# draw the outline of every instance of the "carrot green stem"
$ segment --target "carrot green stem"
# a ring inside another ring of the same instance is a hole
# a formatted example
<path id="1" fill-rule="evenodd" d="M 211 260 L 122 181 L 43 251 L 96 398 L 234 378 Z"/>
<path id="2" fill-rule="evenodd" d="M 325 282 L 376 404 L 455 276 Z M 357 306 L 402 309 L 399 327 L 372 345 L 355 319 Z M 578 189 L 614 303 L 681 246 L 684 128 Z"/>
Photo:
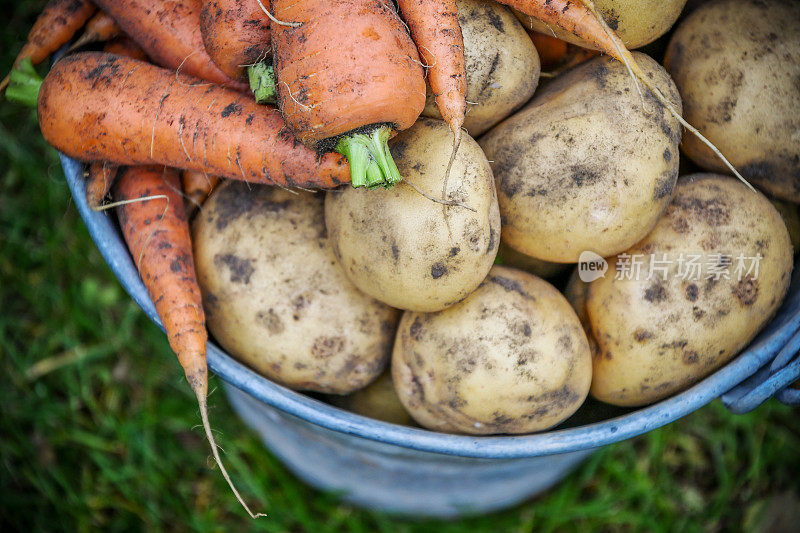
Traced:
<path id="1" fill-rule="evenodd" d="M 375 129 L 370 133 L 353 133 L 338 140 L 335 150 L 345 156 L 350 161 L 351 175 L 351 185 L 356 188 L 363 186 L 371 189 L 380 186 L 388 188 L 401 180 L 400 174 L 389 150 L 388 141 L 391 134 L 391 127 L 384 125 Z"/>
<path id="2" fill-rule="evenodd" d="M 33 108 L 37 108 L 38 94 L 43 80 L 35 70 L 30 60 L 26 58 L 16 67 L 11 72 L 9 78 L 9 84 L 6 90 L 5 95 L 8 100 Z"/>
<path id="3" fill-rule="evenodd" d="M 277 100 L 275 77 L 273 66 L 262 61 L 253 65 L 249 66 L 247 70 L 250 87 L 254 95 L 256 102 L 260 104 L 275 104 Z"/>

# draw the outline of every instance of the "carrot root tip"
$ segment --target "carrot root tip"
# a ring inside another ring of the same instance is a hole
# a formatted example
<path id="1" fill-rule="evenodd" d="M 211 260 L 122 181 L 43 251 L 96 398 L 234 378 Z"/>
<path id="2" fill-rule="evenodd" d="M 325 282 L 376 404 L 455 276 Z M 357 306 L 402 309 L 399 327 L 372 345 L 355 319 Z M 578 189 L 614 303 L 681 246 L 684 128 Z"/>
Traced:
<path id="1" fill-rule="evenodd" d="M 25 58 L 17 67 L 13 69 L 9 75 L 9 83 L 5 93 L 6 99 L 33 108 L 37 107 L 39 91 L 43 80 L 35 70 L 30 60 Z"/>
<path id="2" fill-rule="evenodd" d="M 388 188 L 401 181 L 401 177 L 388 146 L 388 141 L 391 134 L 391 127 L 385 125 L 374 129 L 371 133 L 355 133 L 342 137 L 336 145 L 336 151 L 346 157 L 350 163 L 351 177 L 351 185 L 355 188 L 361 187 L 372 188 L 380 186 Z"/>
<path id="3" fill-rule="evenodd" d="M 262 61 L 248 67 L 247 70 L 250 88 L 254 95 L 256 102 L 260 104 L 275 104 L 277 101 L 277 95 L 274 70 L 273 66 Z"/>

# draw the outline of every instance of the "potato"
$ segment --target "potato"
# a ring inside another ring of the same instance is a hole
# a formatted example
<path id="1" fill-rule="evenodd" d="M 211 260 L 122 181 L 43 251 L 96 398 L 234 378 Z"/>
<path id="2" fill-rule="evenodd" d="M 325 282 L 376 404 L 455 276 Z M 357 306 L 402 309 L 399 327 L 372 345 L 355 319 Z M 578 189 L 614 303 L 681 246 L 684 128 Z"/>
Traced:
<path id="1" fill-rule="evenodd" d="M 346 396 L 331 397 L 331 403 L 349 411 L 378 420 L 401 425 L 415 425 L 414 421 L 403 406 L 398 397 L 393 384 L 391 373 L 387 371 L 367 387 Z"/>
<path id="2" fill-rule="evenodd" d="M 678 173 L 680 125 L 648 91 L 646 102 L 650 114 L 646 114 L 632 80 L 623 65 L 608 58 L 596 58 L 558 77 L 538 94 L 529 105 L 488 132 L 480 141 L 495 175 L 502 218 L 502 238 L 505 243 L 524 254 L 550 262 L 576 263 L 584 250 L 591 250 L 605 257 L 621 252 L 645 236 L 653 227 L 669 201 Z M 637 61 L 676 108 L 680 111 L 680 100 L 676 89 L 663 68 L 647 56 L 635 52 Z"/>
<path id="3" fill-rule="evenodd" d="M 515 250 L 501 240 L 498 252 L 498 257 L 500 264 L 522 270 L 543 278 L 548 278 L 556 275 L 567 269 L 570 265 L 545 261 L 529 256 Z"/>
<path id="4" fill-rule="evenodd" d="M 231 181 L 214 191 L 195 220 L 193 227 L 195 261 L 206 313 L 208 328 L 219 343 L 233 356 L 267 377 L 292 388 L 339 394 L 345 394 L 364 387 L 381 373 L 388 360 L 398 312 L 358 291 L 349 281 L 335 260 L 325 231 L 322 197 L 304 192 L 294 193 L 277 188 Z"/>
<path id="5" fill-rule="evenodd" d="M 736 179 L 712 174 L 698 174 L 681 178 L 666 213 L 651 233 L 627 252 L 609 260 L 609 270 L 604 277 L 590 283 L 586 295 L 586 310 L 598 351 L 593 358 L 592 395 L 601 401 L 622 406 L 640 406 L 659 400 L 688 387 L 723 365 L 738 353 L 774 315 L 787 291 L 792 267 L 792 251 L 788 233 L 777 211 L 763 195 L 753 192 Z"/>
<path id="6" fill-rule="evenodd" d="M 587 396 L 591 378 L 591 358 L 586 336 L 577 317 L 567 301 L 552 285 L 528 273 L 495 265 L 480 287 L 463 302 L 449 309 L 433 314 L 406 312 L 401 319 L 392 357 L 392 374 L 398 396 L 405 407 L 420 424 L 433 430 L 474 434 L 525 433 L 547 429 L 563 421 L 578 409 Z"/>
<path id="7" fill-rule="evenodd" d="M 654 41 L 668 31 L 678 18 L 687 0 L 594 0 L 594 4 L 609 25 L 630 49 L 638 48 Z M 525 27 L 546 34 L 554 34 L 561 39 L 588 48 L 593 48 L 590 44 L 568 32 L 552 25 L 548 25 L 523 13 L 516 11 L 515 13 Z"/>
<path id="8" fill-rule="evenodd" d="M 494 2 L 475 0 L 457 0 L 458 17 L 464 41 L 464 49 L 467 83 L 466 99 L 468 103 L 464 126 L 472 137 L 478 137 L 530 99 L 538 85 L 540 70 L 539 56 L 531 40 L 510 10 Z M 442 119 L 429 86 L 424 116 Z"/>
<path id="9" fill-rule="evenodd" d="M 366 190 L 349 188 L 327 193 L 325 209 L 326 223 L 334 253 L 351 281 L 364 292 L 394 307 L 418 311 L 438 311 L 459 302 L 477 287 L 491 268 L 497 252 L 500 232 L 499 213 L 491 170 L 485 156 L 475 141 L 464 135 L 452 168 L 447 187 L 447 199 L 461 202 L 473 210 L 458 206 L 445 206 L 424 197 L 407 183 L 402 182 L 389 189 Z M 398 135 L 391 144 L 391 150 L 401 175 L 430 196 L 438 198 L 442 195 L 445 170 L 451 153 L 452 137 L 448 126 L 442 121 L 422 117 L 414 126 Z"/>
<path id="10" fill-rule="evenodd" d="M 674 78 L 685 103 L 685 118 L 710 140 L 747 179 L 774 197 L 800 204 L 800 2 L 789 0 L 725 0 L 704 4 L 679 24 L 667 49 L 665 65 Z M 703 169 L 730 173 L 719 158 L 695 136 L 686 131 L 682 145 L 683 151 Z"/>

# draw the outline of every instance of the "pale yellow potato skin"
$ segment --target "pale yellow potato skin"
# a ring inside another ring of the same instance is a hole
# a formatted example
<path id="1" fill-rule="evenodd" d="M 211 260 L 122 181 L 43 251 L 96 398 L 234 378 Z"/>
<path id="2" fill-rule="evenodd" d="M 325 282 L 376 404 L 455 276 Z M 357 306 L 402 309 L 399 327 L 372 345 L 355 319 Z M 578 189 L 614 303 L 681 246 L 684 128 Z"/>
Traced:
<path id="1" fill-rule="evenodd" d="M 213 192 L 194 221 L 193 238 L 196 270 L 202 292 L 208 327 L 213 336 L 228 353 L 268 378 L 292 388 L 338 394 L 345 394 L 364 387 L 378 376 L 386 366 L 399 313 L 357 290 L 349 281 L 335 260 L 325 232 L 322 197 L 306 192 L 294 193 L 275 187 L 230 181 Z"/>
<path id="2" fill-rule="evenodd" d="M 457 0 L 458 17 L 463 36 L 467 86 L 466 96 L 467 106 L 464 127 L 472 137 L 477 137 L 517 109 L 532 97 L 538 84 L 541 67 L 538 53 L 532 41 L 510 10 L 493 1 L 479 0 Z M 429 87 L 423 116 L 442 119 Z"/>
<path id="3" fill-rule="evenodd" d="M 365 388 L 348 395 L 330 398 L 332 403 L 342 408 L 360 415 L 390 423 L 409 426 L 416 425 L 412 418 L 405 409 L 400 401 L 393 384 L 391 373 L 387 371 Z"/>
<path id="4" fill-rule="evenodd" d="M 591 378 L 591 358 L 586 336 L 577 317 L 567 301 L 552 285 L 537 277 L 519 270 L 495 266 L 478 289 L 460 304 L 437 314 L 405 312 L 399 325 L 392 357 L 392 374 L 398 396 L 410 414 L 424 427 L 439 431 L 470 434 L 527 433 L 547 429 L 563 421 L 578 409 L 587 396 Z"/>
<path id="5" fill-rule="evenodd" d="M 750 182 L 777 198 L 800 204 L 800 2 L 792 0 L 726 0 L 705 3 L 680 23 L 672 37 L 665 58 L 665 66 L 675 80 L 685 103 L 685 118 L 711 141 Z M 705 170 L 730 174 L 729 170 L 713 152 L 694 135 L 685 131 L 682 146 L 684 153 Z"/>
<path id="6" fill-rule="evenodd" d="M 583 251 L 590 250 L 605 257 L 621 252 L 645 236 L 653 227 L 669 201 L 678 174 L 680 125 L 649 93 L 645 100 L 650 115 L 646 113 L 632 80 L 623 65 L 608 58 L 596 58 L 560 76 L 541 91 L 525 108 L 495 127 L 481 138 L 480 144 L 493 166 L 502 218 L 502 238 L 505 243 L 524 254 L 549 262 L 576 263 Z M 679 112 L 681 106 L 677 90 L 662 67 L 646 55 L 634 52 L 634 57 Z"/>
<path id="7" fill-rule="evenodd" d="M 594 0 L 595 6 L 611 28 L 617 33 L 630 50 L 650 43 L 666 33 L 672 26 L 678 18 L 687 0 Z M 554 34 L 558 38 L 586 48 L 595 48 L 588 43 L 568 32 L 554 26 L 549 26 L 538 20 L 515 10 L 516 15 L 526 28 L 550 35 Z"/>
<path id="8" fill-rule="evenodd" d="M 326 224 L 334 253 L 348 277 L 359 289 L 383 302 L 400 309 L 431 312 L 456 304 L 474 290 L 488 273 L 496 256 L 500 238 L 499 212 L 493 177 L 486 157 L 473 139 L 465 135 L 462 140 L 447 184 L 447 199 L 464 203 L 475 211 L 458 206 L 444 206 L 423 196 L 403 181 L 389 189 L 371 190 L 348 188 L 327 193 L 325 205 Z M 432 197 L 441 199 L 446 168 L 452 149 L 452 137 L 446 122 L 422 117 L 415 125 L 399 134 L 391 143 L 391 150 L 401 175 Z"/>
<path id="9" fill-rule="evenodd" d="M 753 192 L 735 178 L 711 174 L 694 174 L 680 179 L 675 191 L 675 196 L 662 219 L 647 237 L 626 252 L 631 256 L 639 255 L 643 265 L 639 279 L 616 279 L 618 256 L 609 260 L 609 270 L 605 277 L 589 283 L 585 304 L 592 335 L 599 348 L 593 359 L 592 395 L 601 401 L 622 406 L 640 406 L 665 398 L 690 386 L 726 363 L 747 345 L 778 309 L 788 289 L 792 267 L 792 249 L 787 230 L 778 212 L 762 194 Z M 678 272 L 680 253 L 687 260 L 691 254 L 702 254 L 700 276 L 681 276 Z M 730 279 L 709 277 L 707 262 L 720 263 L 715 254 L 730 256 L 732 262 L 728 269 Z M 737 271 L 740 253 L 744 258 L 760 256 L 757 277 L 754 271 Z M 659 270 L 648 280 L 651 253 L 659 262 L 667 253 L 666 280 Z"/>

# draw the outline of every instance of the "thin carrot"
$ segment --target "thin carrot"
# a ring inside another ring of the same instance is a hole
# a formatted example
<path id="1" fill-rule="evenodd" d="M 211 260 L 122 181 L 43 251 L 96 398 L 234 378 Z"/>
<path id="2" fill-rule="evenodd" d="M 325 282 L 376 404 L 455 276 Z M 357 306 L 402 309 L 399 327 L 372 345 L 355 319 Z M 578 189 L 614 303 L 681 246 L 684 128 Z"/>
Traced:
<path id="1" fill-rule="evenodd" d="M 560 39 L 551 35 L 545 34 L 532 30 L 527 31 L 533 41 L 540 58 L 542 69 L 542 75 L 546 75 L 552 77 L 563 71 L 579 64 L 599 54 L 596 50 L 584 48 Z"/>
<path id="2" fill-rule="evenodd" d="M 136 41 L 156 64 L 209 81 L 244 91 L 248 89 L 247 84 L 231 78 L 217 67 L 206 52 L 200 30 L 200 0 L 95 0 L 96 4 L 113 19 L 125 33 Z"/>
<path id="3" fill-rule="evenodd" d="M 108 194 L 115 180 L 118 170 L 117 166 L 104 162 L 98 162 L 90 164 L 85 186 L 85 191 L 87 203 L 92 210 L 100 210 L 102 205 L 103 200 Z"/>
<path id="4" fill-rule="evenodd" d="M 351 165 L 353 186 L 391 184 L 401 179 L 389 152 L 387 142 L 392 133 L 410 127 L 424 108 L 425 98 L 424 74 L 417 50 L 390 0 L 352 0 L 331 2 L 315 0 L 272 0 L 273 17 L 284 22 L 271 24 L 279 104 L 288 126 L 302 144 L 321 151 L 336 150 L 348 157 Z"/>
<path id="5" fill-rule="evenodd" d="M 262 61 L 271 53 L 271 46 L 269 20 L 262 10 L 257 0 L 202 0 L 202 8 L 200 16 L 200 27 L 205 49 L 218 67 L 231 78 L 238 79 L 244 75 L 246 66 Z"/>
<path id="6" fill-rule="evenodd" d="M 146 54 L 138 44 L 129 37 L 123 35 L 108 41 L 103 48 L 105 52 L 128 57 L 141 61 L 150 61 Z"/>
<path id="7" fill-rule="evenodd" d="M 452 165 L 459 147 L 466 110 L 466 76 L 463 38 L 458 18 L 458 13 L 455 0 L 398 0 L 398 5 L 410 29 L 411 35 L 423 60 L 427 67 L 428 80 L 438 108 L 443 118 L 448 124 L 453 134 L 453 150 L 445 172 L 443 187 L 443 199 L 446 195 L 447 183 Z"/>
<path id="8" fill-rule="evenodd" d="M 246 181 L 313 188 L 331 188 L 350 180 L 346 159 L 337 154 L 319 155 L 299 144 L 287 129 L 278 109 L 256 104 L 252 99 L 236 91 L 211 84 L 133 59 L 99 52 L 81 52 L 66 57 L 54 65 L 42 84 L 38 98 L 38 112 L 41 131 L 48 142 L 67 155 L 85 161 L 107 161 L 120 165 L 139 165 L 158 164 Z"/>
<path id="9" fill-rule="evenodd" d="M 208 175 L 202 172 L 192 171 L 183 171 L 181 174 L 181 181 L 184 194 L 187 200 L 186 205 L 187 214 L 190 219 L 197 209 L 201 208 L 203 203 L 207 198 L 219 182 L 220 178 Z"/>
<path id="10" fill-rule="evenodd" d="M 15 59 L 14 68 L 18 67 L 24 59 L 29 59 L 33 65 L 38 64 L 66 43 L 97 9 L 89 0 L 50 0 L 37 19 L 29 33 L 26 42 Z M 9 84 L 10 73 L 0 83 L 0 92 Z"/>
<path id="11" fill-rule="evenodd" d="M 753 190 L 751 186 L 715 146 L 681 116 L 679 112 L 671 105 L 661 91 L 648 79 L 618 35 L 611 29 L 595 7 L 593 0 L 498 0 L 499 3 L 505 4 L 525 14 L 536 18 L 547 24 L 552 24 L 577 36 L 602 52 L 622 62 L 633 76 L 649 89 L 660 103 L 687 129 L 696 136 L 714 152 L 733 173 L 740 180 Z"/>
<path id="12" fill-rule="evenodd" d="M 215 459 L 222 473 L 238 500 L 251 517 L 255 517 L 238 493 L 221 461 L 209 423 L 207 402 L 208 380 L 206 345 L 208 338 L 200 290 L 196 277 L 189 226 L 184 209 L 177 171 L 165 167 L 131 167 L 123 170 L 114 188 L 114 199 L 120 204 L 116 209 L 121 229 L 135 263 L 161 320 L 171 348 L 177 356 L 199 404 L 202 422 Z"/>
<path id="13" fill-rule="evenodd" d="M 106 41 L 121 34 L 121 30 L 114 20 L 102 11 L 99 11 L 86 23 L 83 34 L 70 46 L 70 50 L 76 49 L 88 44 L 101 41 Z"/>

